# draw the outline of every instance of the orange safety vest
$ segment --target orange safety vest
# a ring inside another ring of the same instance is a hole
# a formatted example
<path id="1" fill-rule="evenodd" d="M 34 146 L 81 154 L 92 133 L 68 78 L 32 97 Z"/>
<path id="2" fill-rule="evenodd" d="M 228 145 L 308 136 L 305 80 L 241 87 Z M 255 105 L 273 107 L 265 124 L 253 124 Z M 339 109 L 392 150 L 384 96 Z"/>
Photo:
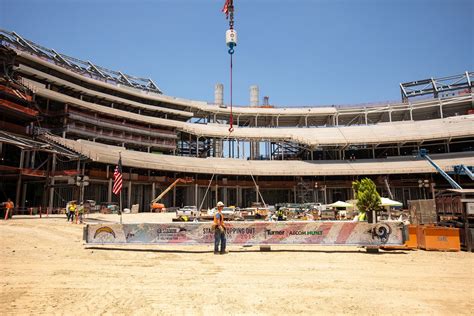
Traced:
<path id="1" fill-rule="evenodd" d="M 14 206 L 13 202 L 8 202 L 7 200 L 6 204 L 6 208 L 9 209 L 13 209 L 14 207 Z"/>
<path id="2" fill-rule="evenodd" d="M 224 220 L 224 215 L 221 213 L 217 213 L 214 216 L 214 226 L 216 227 L 220 226 L 225 227 Z M 218 219 L 217 216 L 218 214 L 220 215 Z"/>

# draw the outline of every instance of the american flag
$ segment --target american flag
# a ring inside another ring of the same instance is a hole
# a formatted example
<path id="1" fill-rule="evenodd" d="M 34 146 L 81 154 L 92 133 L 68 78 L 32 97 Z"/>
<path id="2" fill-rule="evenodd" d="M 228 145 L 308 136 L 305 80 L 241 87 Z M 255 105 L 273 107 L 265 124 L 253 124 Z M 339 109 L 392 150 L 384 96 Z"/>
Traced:
<path id="1" fill-rule="evenodd" d="M 121 157 L 120 157 L 117 165 L 114 171 L 114 179 L 113 192 L 115 195 L 119 195 L 122 189 L 122 166 Z"/>

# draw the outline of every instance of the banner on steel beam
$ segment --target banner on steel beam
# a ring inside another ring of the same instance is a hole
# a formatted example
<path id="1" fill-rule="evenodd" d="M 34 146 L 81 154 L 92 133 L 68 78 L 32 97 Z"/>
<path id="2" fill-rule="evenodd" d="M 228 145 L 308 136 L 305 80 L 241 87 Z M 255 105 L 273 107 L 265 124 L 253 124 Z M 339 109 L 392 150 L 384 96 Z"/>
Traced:
<path id="1" fill-rule="evenodd" d="M 313 222 L 304 221 L 300 222 L 227 222 L 226 236 L 228 244 L 251 245 L 280 244 L 308 244 L 331 245 L 359 245 L 363 246 L 378 245 L 402 245 L 405 241 L 404 225 L 400 222 L 383 222 L 375 224 L 370 224 L 366 222 L 346 222 L 342 221 L 332 222 Z M 209 222 L 203 223 L 174 223 L 112 224 L 90 224 L 85 227 L 85 241 L 89 244 L 181 244 L 185 245 L 210 244 L 214 242 L 214 233 Z"/>

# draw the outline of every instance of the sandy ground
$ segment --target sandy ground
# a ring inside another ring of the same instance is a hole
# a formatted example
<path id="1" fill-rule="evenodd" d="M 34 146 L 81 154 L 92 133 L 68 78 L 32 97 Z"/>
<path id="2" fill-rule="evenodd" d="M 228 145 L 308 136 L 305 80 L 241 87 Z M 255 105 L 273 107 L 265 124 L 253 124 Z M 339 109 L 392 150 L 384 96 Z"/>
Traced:
<path id="1" fill-rule="evenodd" d="M 48 218 L 15 217 L 8 221 L 0 221 L 0 310 L 2 315 L 25 314 L 135 314 L 140 315 L 163 314 L 171 315 L 246 314 L 270 314 L 277 315 L 300 314 L 439 314 L 449 315 L 472 314 L 474 307 L 474 254 L 462 252 L 391 251 L 368 255 L 365 250 L 353 247 L 273 246 L 271 252 L 260 252 L 257 247 L 246 248 L 229 245 L 230 253 L 221 257 L 213 255 L 211 246 L 131 246 L 112 249 L 87 249 L 82 242 L 82 226 L 66 223 L 65 217 L 52 216 Z M 157 222 L 170 220 L 169 214 L 128 214 L 124 216 L 124 222 Z M 100 215 L 99 220 L 114 221 L 119 218 L 115 215 Z"/>

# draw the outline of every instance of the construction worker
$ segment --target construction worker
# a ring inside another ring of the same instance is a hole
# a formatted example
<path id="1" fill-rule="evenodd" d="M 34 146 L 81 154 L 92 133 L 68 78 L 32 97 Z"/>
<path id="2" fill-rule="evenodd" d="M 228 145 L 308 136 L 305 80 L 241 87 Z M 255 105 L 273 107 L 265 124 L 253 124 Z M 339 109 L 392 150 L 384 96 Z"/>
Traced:
<path id="1" fill-rule="evenodd" d="M 214 254 L 226 254 L 226 235 L 225 237 L 226 230 L 224 220 L 224 216 L 222 213 L 223 207 L 224 209 L 224 203 L 220 201 L 217 204 L 217 211 L 214 216 L 213 229 L 214 229 L 215 237 L 214 250 Z M 219 249 L 219 242 L 221 246 L 220 252 Z"/>
<path id="2" fill-rule="evenodd" d="M 69 206 L 69 207 L 67 211 L 67 221 L 71 220 L 72 224 L 74 220 L 74 215 L 76 211 L 77 206 L 75 201 L 72 201 Z"/>
<path id="3" fill-rule="evenodd" d="M 4 201 L 5 211 L 5 217 L 4 219 L 6 220 L 13 217 L 12 216 L 13 212 L 14 204 L 9 197 L 5 203 Z"/>
<path id="4" fill-rule="evenodd" d="M 84 223 L 83 222 L 84 206 L 82 202 L 81 202 L 80 206 L 77 209 L 77 214 L 79 221 L 80 224 Z M 76 220 L 77 222 L 77 219 Z"/>
<path id="5" fill-rule="evenodd" d="M 282 221 L 286 220 L 286 217 L 282 208 L 278 209 L 278 210 L 276 214 L 277 215 L 277 219 L 278 221 Z"/>
<path id="6" fill-rule="evenodd" d="M 367 220 L 367 216 L 365 211 L 360 211 L 358 217 L 358 221 L 365 221 Z"/>

